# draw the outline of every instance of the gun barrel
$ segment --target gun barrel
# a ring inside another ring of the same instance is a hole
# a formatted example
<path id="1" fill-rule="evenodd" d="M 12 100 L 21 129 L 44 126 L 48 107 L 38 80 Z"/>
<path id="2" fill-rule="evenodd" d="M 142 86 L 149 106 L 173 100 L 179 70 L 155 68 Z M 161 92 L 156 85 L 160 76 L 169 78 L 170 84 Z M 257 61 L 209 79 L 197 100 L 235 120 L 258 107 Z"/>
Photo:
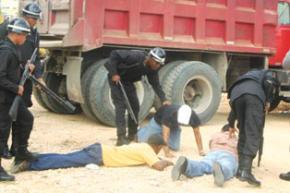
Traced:
<path id="1" fill-rule="evenodd" d="M 122 83 L 120 82 L 122 81 L 117 82 L 119 83 L 121 90 L 125 99 L 125 103 L 127 107 L 128 112 L 133 120 L 134 120 L 135 123 L 138 124 L 137 120 L 131 106 L 125 90 Z"/>
<path id="2" fill-rule="evenodd" d="M 52 98 L 57 102 L 60 104 L 71 113 L 75 112 L 76 108 L 75 106 L 68 101 L 64 99 L 57 95 L 57 94 L 47 87 L 40 82 L 34 77 L 33 76 L 29 76 L 29 78 L 33 83 L 38 85 L 40 86 L 42 91 L 44 92 Z"/>
<path id="3" fill-rule="evenodd" d="M 18 113 L 18 108 L 20 103 L 22 99 L 21 100 L 21 96 L 16 96 L 9 110 L 9 116 L 11 117 L 12 121 L 16 121 Z"/>

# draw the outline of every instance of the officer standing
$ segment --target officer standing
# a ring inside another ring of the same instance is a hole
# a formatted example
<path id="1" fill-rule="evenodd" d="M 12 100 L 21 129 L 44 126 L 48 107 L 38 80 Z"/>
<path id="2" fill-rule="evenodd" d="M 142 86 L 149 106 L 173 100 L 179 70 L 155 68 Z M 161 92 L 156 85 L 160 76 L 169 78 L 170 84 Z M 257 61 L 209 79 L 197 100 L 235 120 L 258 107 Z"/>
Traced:
<path id="1" fill-rule="evenodd" d="M 28 34 L 26 40 L 23 44 L 19 46 L 20 54 L 20 63 L 24 66 L 28 59 L 29 60 L 35 49 L 35 48 L 39 49 L 39 39 L 39 34 L 36 27 L 37 21 L 40 19 L 41 15 L 41 10 L 38 4 L 36 3 L 28 3 L 22 10 L 22 15 L 25 20 L 26 20 L 30 27 L 30 34 Z M 23 99 L 25 104 L 28 108 L 32 106 L 32 102 L 31 98 L 33 87 L 32 81 L 28 79 L 25 84 L 24 87 Z M 6 156 L 8 158 L 14 156 L 17 146 L 17 140 L 14 140 L 16 137 L 18 129 L 19 125 L 16 122 L 12 124 L 12 144 L 10 149 L 10 153 L 9 151 L 4 151 L 7 153 Z M 43 82 L 41 78 L 42 76 L 42 71 L 39 54 L 39 50 L 37 52 L 35 63 L 34 62 L 35 70 L 33 71 L 33 75 L 42 82 Z M 23 69 L 22 67 L 22 73 L 23 71 L 24 67 Z"/>
<path id="2" fill-rule="evenodd" d="M 237 174 L 237 178 L 242 181 L 246 181 L 255 186 L 260 186 L 261 182 L 257 180 L 252 173 L 252 162 L 258 151 L 262 146 L 264 122 L 265 122 L 265 114 L 278 91 L 279 83 L 273 72 L 266 70 L 253 70 L 241 76 L 230 88 L 228 93 L 228 97 L 230 100 L 231 112 L 228 118 L 229 124 L 231 128 L 231 132 L 234 132 L 235 122 L 237 118 L 239 133 L 238 149 L 239 161 L 239 166 Z"/>
<path id="3" fill-rule="evenodd" d="M 19 85 L 20 77 L 20 64 L 17 46 L 23 44 L 26 39 L 27 34 L 31 31 L 28 23 L 24 19 L 16 18 L 9 23 L 8 28 L 8 36 L 5 40 L 0 43 L 0 56 L 1 60 L 0 67 L 0 181 L 13 181 L 15 177 L 10 175 L 1 167 L 1 158 L 3 155 L 3 151 L 9 136 L 12 121 L 8 113 L 11 106 L 16 95 L 22 96 L 24 92 L 24 87 Z M 28 140 L 33 124 L 33 116 L 22 101 L 19 106 L 17 119 L 16 122 L 19 126 L 18 128 L 21 135 L 17 136 L 17 142 L 19 143 L 19 147 L 16 153 L 16 160 L 31 160 L 33 157 L 31 153 L 27 150 Z M 34 67 L 33 65 L 29 64 L 30 71 L 33 71 Z"/>
<path id="4" fill-rule="evenodd" d="M 149 82 L 152 86 L 155 92 L 159 97 L 164 104 L 170 104 L 166 100 L 165 95 L 163 91 L 159 82 L 158 74 L 158 70 L 160 66 L 164 64 L 166 55 L 165 51 L 161 48 L 154 48 L 148 53 L 143 51 L 135 50 L 116 50 L 112 51 L 110 55 L 109 60 L 105 65 L 108 71 L 108 79 L 111 91 L 111 96 L 115 107 L 117 134 L 118 137 L 116 146 L 119 146 L 128 143 L 136 138 L 138 124 L 135 123 L 128 113 L 128 140 L 126 134 L 126 125 L 125 114 L 126 106 L 124 97 L 120 89 L 118 82 L 121 81 L 128 96 L 129 101 L 132 107 L 133 112 L 137 120 L 140 107 L 139 108 L 139 103 L 134 82 L 141 80 L 142 76 L 147 76 Z"/>

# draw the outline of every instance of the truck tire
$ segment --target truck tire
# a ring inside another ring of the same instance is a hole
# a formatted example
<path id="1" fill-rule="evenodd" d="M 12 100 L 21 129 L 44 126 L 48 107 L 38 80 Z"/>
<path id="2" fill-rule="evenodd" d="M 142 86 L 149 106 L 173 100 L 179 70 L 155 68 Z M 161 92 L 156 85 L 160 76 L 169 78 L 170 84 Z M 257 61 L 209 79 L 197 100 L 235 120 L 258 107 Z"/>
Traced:
<path id="1" fill-rule="evenodd" d="M 90 89 L 90 105 L 95 116 L 103 123 L 110 126 L 115 126 L 115 112 L 113 103 L 110 96 L 110 89 L 107 76 L 107 71 L 103 65 L 98 70 L 94 75 L 91 82 Z M 150 86 L 140 81 L 135 84 L 136 86 L 138 98 L 140 103 L 139 122 L 143 121 L 148 114 L 153 103 L 154 97 L 154 93 Z"/>
<path id="2" fill-rule="evenodd" d="M 159 70 L 158 74 L 159 76 L 159 80 L 162 87 L 163 87 L 164 80 L 172 70 L 174 68 L 178 65 L 186 61 L 180 60 L 178 61 L 171 62 L 167 64 Z M 155 108 L 156 112 L 162 105 L 161 101 L 157 95 L 155 94 L 154 102 L 153 103 L 153 107 Z"/>
<path id="3" fill-rule="evenodd" d="M 35 87 L 34 85 L 33 89 L 33 93 L 34 97 L 39 105 L 45 109 L 51 111 L 51 110 L 47 104 L 45 102 L 43 96 L 43 92 L 36 88 Z M 45 73 L 43 76 L 43 80 L 45 81 L 46 77 Z"/>
<path id="4" fill-rule="evenodd" d="M 70 112 L 60 105 L 59 103 L 49 96 L 47 94 L 43 93 L 43 99 L 45 103 L 49 108 L 53 112 L 61 114 L 76 114 L 81 112 L 80 105 L 72 102 L 76 107 L 76 109 L 74 112 Z M 65 97 L 65 93 L 63 93 L 60 95 L 60 91 L 61 83 L 63 80 L 64 76 L 55 74 L 56 73 L 47 73 L 46 82 L 46 86 L 56 93 L 57 94 L 61 96 L 67 100 L 68 100 L 66 95 Z"/>
<path id="5" fill-rule="evenodd" d="M 91 107 L 90 106 L 89 95 L 90 89 L 89 87 L 92 82 L 92 79 L 95 73 L 96 73 L 100 66 L 104 64 L 107 60 L 108 59 L 103 59 L 103 60 L 95 62 L 89 67 L 86 70 L 82 77 L 81 81 L 82 93 L 84 101 L 84 103 L 80 105 L 85 115 L 92 120 L 97 121 L 99 121 L 92 111 Z"/>
<path id="6" fill-rule="evenodd" d="M 44 102 L 42 94 L 40 90 L 34 87 L 33 89 L 33 93 L 34 97 L 39 105 L 45 109 L 49 110 L 50 111 L 51 111 L 46 103 Z"/>
<path id="7" fill-rule="evenodd" d="M 201 62 L 193 61 L 189 61 L 181 64 L 174 68 L 164 81 L 164 91 L 169 99 L 174 104 L 186 104 L 192 107 L 192 109 L 196 112 L 200 119 L 203 124 L 210 120 L 214 114 L 217 110 L 220 102 L 221 96 L 221 85 L 220 81 L 216 72 L 212 67 L 207 64 Z"/>

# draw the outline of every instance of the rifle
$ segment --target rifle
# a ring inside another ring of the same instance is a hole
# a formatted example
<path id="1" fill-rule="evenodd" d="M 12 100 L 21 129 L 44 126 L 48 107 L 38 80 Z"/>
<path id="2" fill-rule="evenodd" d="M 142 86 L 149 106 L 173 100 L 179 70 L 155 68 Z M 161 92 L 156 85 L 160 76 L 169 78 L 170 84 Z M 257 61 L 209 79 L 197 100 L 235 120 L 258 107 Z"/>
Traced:
<path id="1" fill-rule="evenodd" d="M 121 82 L 120 80 L 118 83 L 119 84 L 124 97 L 125 98 L 125 102 L 128 112 L 133 120 L 134 120 L 135 123 L 138 124 L 137 120 L 131 106 L 125 90 L 122 83 Z"/>
<path id="2" fill-rule="evenodd" d="M 36 58 L 38 49 L 36 48 L 35 48 L 31 57 L 30 60 L 28 60 L 25 66 L 25 68 L 20 81 L 20 86 L 24 86 L 24 85 L 26 81 L 29 76 L 29 65 L 30 63 L 34 63 Z M 18 95 L 14 98 L 12 105 L 9 110 L 9 116 L 11 117 L 12 121 L 16 121 L 18 112 L 18 108 L 20 103 L 22 99 L 22 97 Z"/>
<path id="3" fill-rule="evenodd" d="M 61 105 L 67 110 L 71 113 L 75 112 L 76 108 L 76 107 L 67 100 L 64 99 L 59 96 L 54 92 L 39 81 L 33 76 L 29 75 L 31 76 L 28 77 L 34 84 L 39 86 L 41 91 L 42 91 L 52 98 Z"/>

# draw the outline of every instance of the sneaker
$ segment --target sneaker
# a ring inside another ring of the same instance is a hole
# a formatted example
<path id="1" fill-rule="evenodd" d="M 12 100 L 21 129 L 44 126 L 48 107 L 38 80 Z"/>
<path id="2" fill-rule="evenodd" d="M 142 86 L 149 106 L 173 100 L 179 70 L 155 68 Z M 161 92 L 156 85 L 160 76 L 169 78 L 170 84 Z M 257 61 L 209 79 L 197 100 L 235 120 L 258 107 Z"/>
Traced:
<path id="1" fill-rule="evenodd" d="M 281 173 L 279 177 L 280 177 L 280 179 L 288 181 L 290 181 L 290 171 L 287 173 Z"/>
<path id="2" fill-rule="evenodd" d="M 179 180 L 181 175 L 182 173 L 183 175 L 185 171 L 187 166 L 187 161 L 186 157 L 182 156 L 180 157 L 179 157 L 171 172 L 171 177 L 173 181 Z"/>
<path id="3" fill-rule="evenodd" d="M 17 173 L 22 172 L 28 170 L 29 164 L 29 162 L 27 161 L 20 161 L 14 160 L 11 166 L 10 171 L 10 172 L 14 174 Z"/>
<path id="4" fill-rule="evenodd" d="M 13 176 L 8 174 L 4 169 L 4 168 L 0 166 L 0 181 L 14 181 L 15 179 L 15 177 Z"/>
<path id="5" fill-rule="evenodd" d="M 213 173 L 215 186 L 216 184 L 218 187 L 222 187 L 224 185 L 225 179 L 222 171 L 221 166 L 218 162 L 214 162 L 213 165 Z"/>

